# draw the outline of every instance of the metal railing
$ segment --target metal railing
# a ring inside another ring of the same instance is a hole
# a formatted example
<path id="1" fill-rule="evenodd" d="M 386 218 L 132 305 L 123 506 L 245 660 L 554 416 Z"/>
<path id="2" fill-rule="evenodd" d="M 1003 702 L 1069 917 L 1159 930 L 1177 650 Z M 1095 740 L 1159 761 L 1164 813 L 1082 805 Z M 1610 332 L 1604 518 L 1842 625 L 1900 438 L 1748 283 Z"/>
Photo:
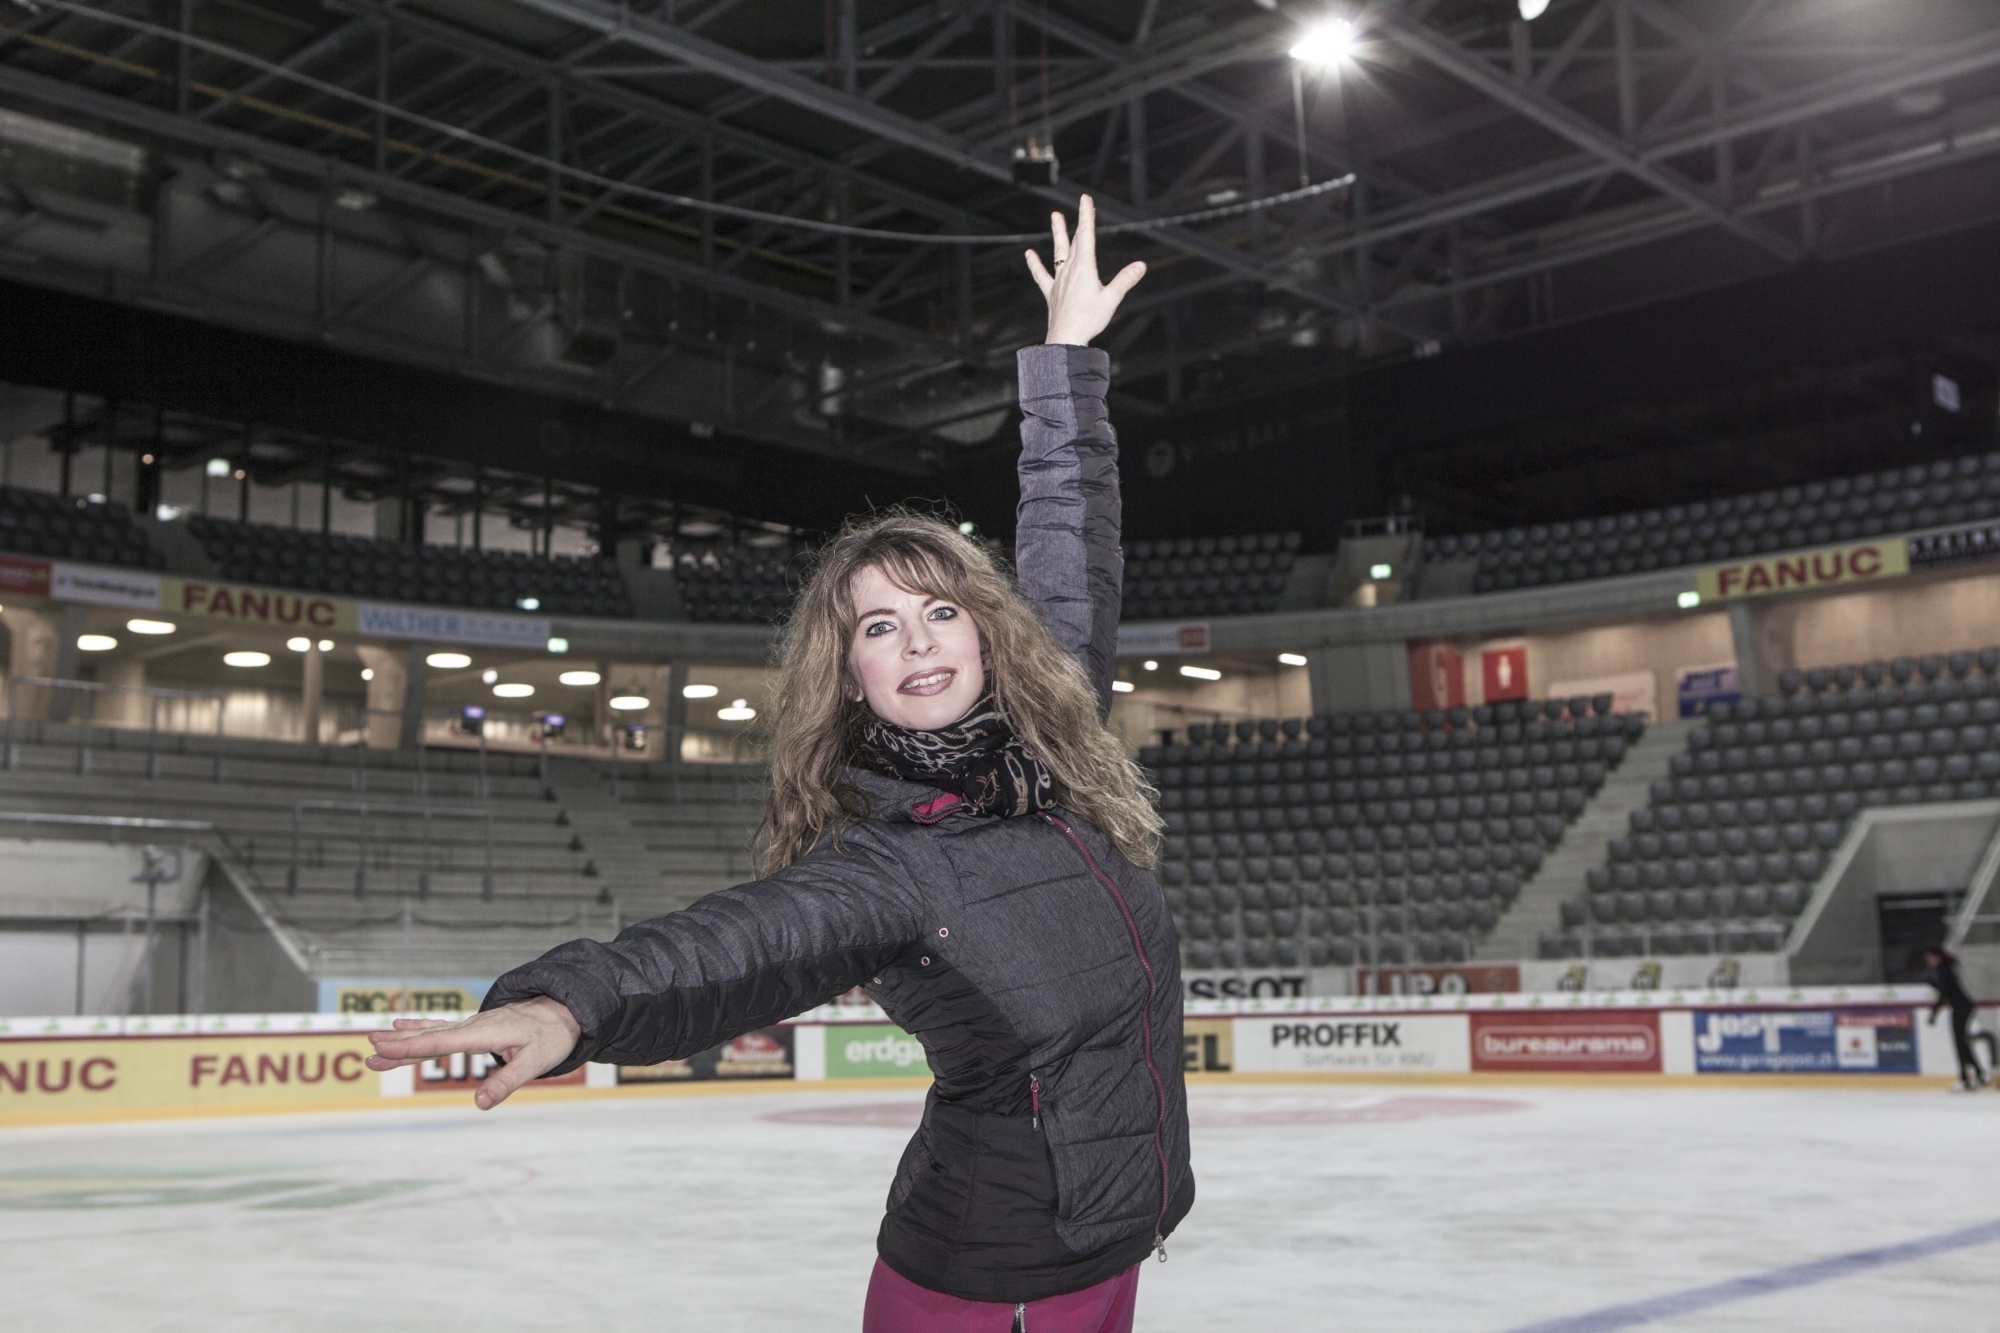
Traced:
<path id="1" fill-rule="evenodd" d="M 219 692 L 191 691 L 45 677 L 16 677 L 8 682 L 8 713 L 6 727 L 5 767 L 10 770 L 18 766 L 21 686 L 85 693 L 137 695 L 149 699 L 147 734 L 147 777 L 159 777 L 159 704 L 166 699 L 208 700 L 216 707 L 212 780 L 222 781 L 225 714 L 224 696 Z M 87 712 L 78 726 L 77 770 L 81 775 L 89 773 L 93 724 Z M 114 731 L 130 728 L 109 728 Z"/>
<path id="2" fill-rule="evenodd" d="M 359 816 L 354 836 L 357 848 L 354 895 L 358 900 L 368 893 L 369 862 L 373 838 L 371 820 L 386 817 L 419 818 L 421 825 L 418 853 L 417 897 L 421 900 L 429 898 L 431 883 L 432 819 L 470 819 L 484 822 L 484 860 L 481 878 L 481 899 L 491 901 L 495 894 L 495 839 L 491 808 L 417 807 L 323 800 L 303 800 L 293 804 L 291 816 L 291 850 L 286 882 L 288 896 L 298 894 L 304 842 L 303 829 L 305 815 L 310 811 Z"/>

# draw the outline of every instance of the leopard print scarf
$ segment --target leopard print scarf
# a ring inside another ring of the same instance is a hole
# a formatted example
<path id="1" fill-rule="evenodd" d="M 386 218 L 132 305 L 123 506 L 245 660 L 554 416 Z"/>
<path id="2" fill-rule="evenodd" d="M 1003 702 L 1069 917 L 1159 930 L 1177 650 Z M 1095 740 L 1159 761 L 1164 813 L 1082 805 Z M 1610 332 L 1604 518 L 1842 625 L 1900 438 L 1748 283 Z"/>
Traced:
<path id="1" fill-rule="evenodd" d="M 1027 753 L 989 692 L 955 723 L 933 730 L 907 729 L 873 718 L 864 725 L 857 758 L 862 768 L 955 793 L 974 814 L 1007 818 L 1030 814 L 1057 804 L 1053 775 L 1043 763 Z"/>

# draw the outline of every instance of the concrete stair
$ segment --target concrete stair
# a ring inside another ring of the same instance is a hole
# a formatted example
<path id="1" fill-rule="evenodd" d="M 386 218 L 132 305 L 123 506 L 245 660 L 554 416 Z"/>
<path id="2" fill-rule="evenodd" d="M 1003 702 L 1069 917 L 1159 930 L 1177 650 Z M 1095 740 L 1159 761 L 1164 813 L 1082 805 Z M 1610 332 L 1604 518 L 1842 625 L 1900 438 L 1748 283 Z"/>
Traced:
<path id="1" fill-rule="evenodd" d="M 1560 903 L 1585 891 L 1585 871 L 1605 860 L 1607 840 L 1626 831 L 1630 811 L 1648 803 L 1651 782 L 1668 775 L 1671 757 L 1684 748 L 1692 721 L 1653 722 L 1637 744 L 1630 749 L 1546 858 L 1536 875 L 1523 886 L 1518 898 L 1475 952 L 1480 961 L 1536 959 L 1541 933 L 1560 927 Z"/>

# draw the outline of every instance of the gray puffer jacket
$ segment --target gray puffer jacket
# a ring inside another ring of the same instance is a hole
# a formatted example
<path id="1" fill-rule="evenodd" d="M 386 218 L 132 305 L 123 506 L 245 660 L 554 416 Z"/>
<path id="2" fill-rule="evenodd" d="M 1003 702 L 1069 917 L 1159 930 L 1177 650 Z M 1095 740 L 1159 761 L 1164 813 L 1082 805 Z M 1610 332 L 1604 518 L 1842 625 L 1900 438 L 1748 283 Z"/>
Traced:
<path id="1" fill-rule="evenodd" d="M 547 994 L 569 1006 L 584 1034 L 569 1062 L 649 1063 L 686 1057 L 829 1000 L 858 983 L 925 1048 L 935 1080 L 890 1192 L 877 1248 L 888 1266 L 921 1286 L 968 1299 L 1014 1303 L 1081 1289 L 1125 1270 L 1159 1246 L 1194 1202 L 1183 1081 L 1178 939 L 1154 876 L 1129 864 L 1093 827 L 1062 810 L 1012 819 L 973 816 L 931 788 L 858 771 L 851 776 L 872 804 L 870 818 L 771 877 L 709 895 L 682 911 L 628 928 L 609 944 L 579 939 L 499 979 L 486 1006 Z M 1042 346 L 1019 353 L 1024 442 L 1016 561 L 1023 590 L 1109 698 L 1122 571 L 1115 441 L 1104 410 L 1108 357 L 1090 348 Z"/>

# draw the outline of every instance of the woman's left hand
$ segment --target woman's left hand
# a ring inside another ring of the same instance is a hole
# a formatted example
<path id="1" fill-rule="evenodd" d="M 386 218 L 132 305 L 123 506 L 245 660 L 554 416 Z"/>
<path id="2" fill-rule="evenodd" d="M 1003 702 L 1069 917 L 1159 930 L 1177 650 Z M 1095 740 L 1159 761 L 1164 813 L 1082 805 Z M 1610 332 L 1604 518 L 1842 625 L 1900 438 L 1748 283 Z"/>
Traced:
<path id="1" fill-rule="evenodd" d="M 1080 198 L 1075 237 L 1072 241 L 1061 212 L 1051 214 L 1054 270 L 1052 274 L 1035 250 L 1025 252 L 1029 270 L 1048 302 L 1049 316 L 1046 344 L 1086 345 L 1105 330 L 1123 299 L 1147 272 L 1144 262 L 1129 263 L 1107 284 L 1099 282 L 1095 249 L 1095 212 L 1092 197 L 1085 195 Z"/>

